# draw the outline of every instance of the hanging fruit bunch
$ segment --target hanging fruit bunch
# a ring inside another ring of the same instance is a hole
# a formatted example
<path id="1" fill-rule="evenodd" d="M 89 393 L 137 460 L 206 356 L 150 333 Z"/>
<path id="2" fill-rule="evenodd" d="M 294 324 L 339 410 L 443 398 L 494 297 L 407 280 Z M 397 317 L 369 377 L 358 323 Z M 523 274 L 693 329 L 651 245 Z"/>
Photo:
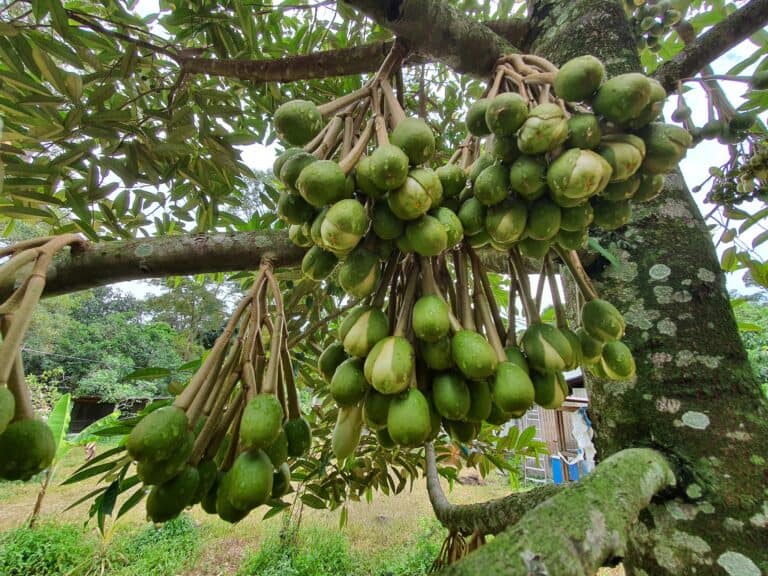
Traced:
<path id="1" fill-rule="evenodd" d="M 311 443 L 311 430 L 306 420 L 301 416 L 291 362 L 287 347 L 287 330 L 281 294 L 270 265 L 267 261 L 262 266 L 250 291 L 240 302 L 202 365 L 173 403 L 150 412 L 138 422 L 127 437 L 126 446 L 129 458 L 137 462 L 137 476 L 149 490 L 146 504 L 147 514 L 152 521 L 163 522 L 174 518 L 185 508 L 199 502 L 204 510 L 229 522 L 239 521 L 260 505 L 279 499 L 289 491 L 291 475 L 288 458 L 301 456 L 308 451 Z M 270 294 L 274 305 L 270 308 L 267 298 Z"/>
<path id="2" fill-rule="evenodd" d="M 11 256 L 0 268 L 0 279 L 16 278 L 17 289 L 0 306 L 0 328 L 4 337 L 0 348 L 0 479 L 11 480 L 26 480 L 49 467 L 55 455 L 56 444 L 52 431 L 44 421 L 36 417 L 29 389 L 26 384 L 22 357 L 20 348 L 38 302 L 45 287 L 47 270 L 55 254 L 67 246 L 75 246 L 84 242 L 80 236 L 70 234 L 57 237 L 47 237 L 21 242 L 0 251 L 0 257 Z"/>
<path id="3" fill-rule="evenodd" d="M 639 74 L 626 74 L 604 82 L 603 64 L 591 56 L 574 59 L 559 70 L 541 57 L 514 55 L 501 59 L 485 97 L 471 105 L 466 121 L 470 135 L 445 166 L 429 168 L 435 141 L 425 121 L 407 117 L 388 81 L 399 60 L 397 44 L 377 74 L 360 90 L 320 107 L 300 100 L 283 104 L 275 114 L 275 127 L 286 143 L 305 146 L 286 150 L 275 162 L 275 174 L 284 185 L 279 210 L 295 243 L 308 249 L 301 268 L 306 276 L 319 282 L 334 273 L 341 287 L 361 304 L 340 323 L 339 341 L 325 349 L 318 365 L 339 408 L 332 446 L 340 461 L 353 453 L 365 428 L 375 433 L 382 447 L 415 447 L 436 436 L 443 427 L 450 436 L 465 443 L 476 436 L 483 422 L 498 425 L 521 415 L 535 403 L 547 408 L 559 407 L 569 392 L 562 372 L 585 364 L 602 377 L 624 379 L 634 376 L 635 366 L 629 349 L 621 341 L 625 324 L 619 311 L 597 295 L 574 250 L 585 245 L 591 223 L 613 231 L 629 221 L 631 202 L 649 200 L 660 194 L 664 174 L 682 158 L 691 142 L 689 133 L 675 126 L 655 123 L 667 94 L 657 82 Z M 510 303 L 506 327 L 476 248 L 487 245 L 508 254 L 510 265 Z M 569 329 L 555 280 L 554 257 L 572 271 L 584 299 L 579 330 Z M 540 322 L 539 312 L 547 284 L 556 305 L 557 326 Z M 518 340 L 515 328 L 515 298 L 520 297 L 529 327 Z M 534 294 L 528 279 L 529 264 L 524 256 L 541 262 L 541 280 Z M 482 148 L 480 139 L 491 135 Z"/>
<path id="4" fill-rule="evenodd" d="M 661 48 L 662 40 L 682 18 L 684 12 L 687 7 L 687 3 L 673 2 L 669 0 L 624 0 L 625 9 L 631 16 L 631 21 L 639 50 L 647 48 L 653 52 L 658 52 Z"/>

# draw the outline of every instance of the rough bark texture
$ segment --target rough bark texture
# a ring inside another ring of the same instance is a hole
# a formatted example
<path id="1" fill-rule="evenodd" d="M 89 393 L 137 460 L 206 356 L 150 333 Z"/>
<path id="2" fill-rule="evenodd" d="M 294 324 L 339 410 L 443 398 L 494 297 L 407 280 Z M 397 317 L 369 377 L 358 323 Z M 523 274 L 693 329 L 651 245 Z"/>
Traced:
<path id="1" fill-rule="evenodd" d="M 706 227 L 680 175 L 669 175 L 665 192 L 657 201 L 637 208 L 632 223 L 618 233 L 602 237 L 599 241 L 617 255 L 622 265 L 617 268 L 599 260 L 588 269 L 600 292 L 623 312 L 628 325 L 626 341 L 634 351 L 638 368 L 636 381 L 620 383 L 587 379 L 592 402 L 590 411 L 595 428 L 598 453 L 603 458 L 630 446 L 654 446 L 674 458 L 680 467 L 681 486 L 676 498 L 654 505 L 639 517 L 626 558 L 627 573 L 656 575 L 705 574 L 757 575 L 768 570 L 768 432 L 768 411 L 746 357 L 724 287 L 724 279 Z M 632 53 L 629 29 L 620 11 L 603 0 L 571 2 L 541 0 L 534 7 L 533 48 L 559 65 L 577 54 L 592 53 L 603 58 L 611 75 L 639 69 L 637 57 Z"/>
<path id="2" fill-rule="evenodd" d="M 629 528 L 654 495 L 675 484 L 675 476 L 665 457 L 654 450 L 634 448 L 617 453 L 598 466 L 593 473 L 544 502 L 529 512 L 516 524 L 481 549 L 443 572 L 453 576 L 474 576 L 485 574 L 504 576 L 549 575 L 554 576 L 583 576 L 594 573 L 607 561 L 614 557 L 622 557 L 627 549 Z"/>

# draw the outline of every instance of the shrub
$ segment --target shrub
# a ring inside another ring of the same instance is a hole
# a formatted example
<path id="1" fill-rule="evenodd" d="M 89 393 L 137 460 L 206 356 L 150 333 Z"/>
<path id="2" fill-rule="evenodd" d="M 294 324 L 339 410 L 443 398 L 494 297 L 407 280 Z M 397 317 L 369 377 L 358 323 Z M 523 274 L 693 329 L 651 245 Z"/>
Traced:
<path id="1" fill-rule="evenodd" d="M 423 518 L 419 524 L 419 531 L 411 538 L 401 546 L 382 552 L 370 561 L 367 573 L 373 576 L 425 576 L 439 553 L 445 534 L 445 530 L 435 518 Z"/>
<path id="2" fill-rule="evenodd" d="M 32 529 L 23 527 L 0 534 L 0 573 L 4 576 L 59 576 L 69 573 L 82 564 L 84 558 L 92 557 L 95 547 L 95 541 L 77 525 L 43 523 Z"/>
<path id="3" fill-rule="evenodd" d="M 239 572 L 241 576 L 348 576 L 352 574 L 354 566 L 346 539 L 340 532 L 320 527 L 305 527 L 297 534 L 290 531 L 272 535 L 265 540 L 258 552 L 244 562 Z"/>

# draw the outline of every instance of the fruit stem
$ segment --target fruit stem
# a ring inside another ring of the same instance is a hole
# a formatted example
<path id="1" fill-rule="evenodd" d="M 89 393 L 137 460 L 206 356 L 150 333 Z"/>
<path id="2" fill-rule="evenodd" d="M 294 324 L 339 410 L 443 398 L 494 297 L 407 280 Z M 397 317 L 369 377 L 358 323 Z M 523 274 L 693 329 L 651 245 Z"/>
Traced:
<path id="1" fill-rule="evenodd" d="M 386 78 L 390 76 L 393 70 L 400 65 L 407 53 L 407 49 L 402 42 L 396 39 L 392 47 L 382 63 L 379 69 L 371 81 L 371 83 L 376 83 L 382 78 Z"/>
<path id="2" fill-rule="evenodd" d="M 545 258 L 545 268 L 547 277 L 549 282 L 549 286 L 553 301 L 556 318 L 556 324 L 558 328 L 563 329 L 567 328 L 567 323 L 565 309 L 560 294 L 558 286 L 553 263 L 550 255 L 548 252 Z"/>
<path id="3" fill-rule="evenodd" d="M 472 263 L 474 272 L 479 276 L 486 299 L 490 309 L 491 314 L 496 330 L 499 335 L 505 334 L 506 332 L 499 308 L 485 268 L 480 261 L 475 250 L 467 244 L 466 247 Z"/>
<path id="4" fill-rule="evenodd" d="M 411 312 L 415 299 L 416 286 L 419 275 L 416 270 L 411 270 L 405 288 L 401 308 L 393 334 L 395 336 L 405 336 L 411 316 Z"/>
<path id="5" fill-rule="evenodd" d="M 329 125 L 328 130 L 317 148 L 311 153 L 319 159 L 326 159 L 336 144 L 341 134 L 342 134 L 344 122 L 341 116 L 334 116 Z"/>
<path id="6" fill-rule="evenodd" d="M 230 441 L 226 455 L 221 464 L 220 469 L 224 472 L 228 471 L 234 462 L 239 450 L 239 434 L 242 414 L 246 405 L 246 401 L 243 393 L 241 390 L 233 406 L 232 419 L 228 421 L 231 423 L 231 434 Z"/>
<path id="7" fill-rule="evenodd" d="M 389 325 L 392 328 L 396 323 L 397 315 L 398 293 L 398 289 L 400 281 L 400 274 L 402 270 L 402 261 L 393 275 L 389 289 L 389 300 L 387 306 L 387 313 Z"/>
<path id="8" fill-rule="evenodd" d="M 286 390 L 285 388 L 286 384 L 285 380 L 286 376 L 284 368 L 284 363 L 283 359 L 285 348 L 284 346 L 280 352 L 280 356 L 278 360 L 278 375 L 276 385 L 276 395 L 282 410 L 283 418 L 288 414 L 288 409 L 286 395 Z"/>
<path id="9" fill-rule="evenodd" d="M 394 273 L 395 274 L 400 257 L 398 253 L 394 253 L 388 260 L 371 303 L 372 307 L 379 309 L 383 307 L 388 287 L 391 284 Z"/>
<path id="10" fill-rule="evenodd" d="M 508 327 L 506 339 L 508 345 L 517 345 L 516 328 L 516 317 L 517 313 L 516 308 L 516 300 L 517 284 L 513 267 L 509 261 L 509 269 L 510 281 L 508 301 Z"/>
<path id="11" fill-rule="evenodd" d="M 28 386 L 26 385 L 22 358 L 20 350 L 16 350 L 13 366 L 8 377 L 7 386 L 9 390 L 14 396 L 15 404 L 14 421 L 27 420 L 33 419 L 35 415 L 34 408 Z M 1 327 L 4 337 L 12 325 L 12 315 L 7 315 L 2 317 Z"/>
<path id="12" fill-rule="evenodd" d="M 20 269 L 34 260 L 38 257 L 38 250 L 30 248 L 14 254 L 11 259 L 0 267 L 0 283 L 11 277 Z"/>
<path id="13" fill-rule="evenodd" d="M 448 299 L 452 313 L 456 316 L 459 312 L 456 293 L 454 286 L 453 280 L 448 269 L 444 252 L 435 261 L 436 273 L 439 280 L 438 284 L 444 293 L 448 293 Z"/>
<path id="14" fill-rule="evenodd" d="M 284 379 L 287 391 L 288 401 L 287 419 L 296 419 L 301 417 L 301 411 L 297 389 L 289 350 L 286 347 L 283 351 L 283 361 Z"/>
<path id="15" fill-rule="evenodd" d="M 369 92 L 368 86 L 366 85 L 350 93 L 324 104 L 317 106 L 317 108 L 323 116 L 329 116 L 341 110 L 346 107 L 359 101 L 367 96 Z"/>
<path id="16" fill-rule="evenodd" d="M 229 398 L 224 398 L 230 402 L 223 404 L 221 417 L 213 422 L 214 430 L 211 436 L 212 438 L 205 448 L 204 453 L 204 458 L 214 458 L 216 455 L 223 441 L 235 418 L 240 413 L 240 406 L 244 401 L 245 395 L 241 387 L 234 395 L 230 394 Z"/>
<path id="17" fill-rule="evenodd" d="M 501 86 L 501 83 L 505 75 L 505 71 L 503 67 L 499 66 L 496 70 L 494 78 L 492 83 L 489 87 L 484 96 L 485 98 L 490 99 L 494 98 L 498 93 Z"/>
<path id="18" fill-rule="evenodd" d="M 534 308 L 540 313 L 542 304 L 545 285 L 547 281 L 546 275 L 545 264 L 544 260 L 542 259 L 541 267 L 540 267 L 539 271 L 535 297 L 534 300 Z"/>
<path id="19" fill-rule="evenodd" d="M 354 119 L 350 113 L 344 117 L 344 123 L 342 140 L 341 157 L 345 157 L 349 152 L 353 146 L 354 134 Z"/>
<path id="20" fill-rule="evenodd" d="M 339 165 L 343 172 L 347 175 L 352 172 L 366 148 L 372 136 L 372 121 L 369 120 L 356 143 L 352 147 L 348 153 L 341 158 Z"/>
<path id="21" fill-rule="evenodd" d="M 571 250 L 570 251 L 554 246 L 553 248 L 558 255 L 569 270 L 583 297 L 586 302 L 595 299 L 599 297 L 586 272 L 583 267 L 579 258 L 575 251 Z"/>
<path id="22" fill-rule="evenodd" d="M 381 91 L 379 87 L 371 87 L 371 106 L 376 138 L 378 146 L 382 146 L 389 143 L 385 118 L 382 112 L 381 101 Z"/>
<path id="23" fill-rule="evenodd" d="M 391 117 L 391 127 L 394 128 L 407 117 L 395 95 L 392 87 L 387 78 L 383 77 L 379 81 L 384 97 L 384 104 Z"/>
<path id="24" fill-rule="evenodd" d="M 510 262 L 513 268 L 517 284 L 527 321 L 529 325 L 540 321 L 538 311 L 535 307 L 531 297 L 530 286 L 529 280 L 520 254 L 515 247 L 510 250 Z"/>
<path id="25" fill-rule="evenodd" d="M 422 295 L 437 295 L 443 302 L 447 302 L 435 279 L 431 259 L 420 255 L 419 260 L 421 272 L 422 284 Z M 451 330 L 454 334 L 462 329 L 461 323 L 454 314 L 450 304 L 448 304 L 448 313 Z"/>
<path id="26" fill-rule="evenodd" d="M 235 386 L 240 378 L 240 374 L 236 371 L 232 371 L 227 377 L 217 395 L 216 400 L 208 415 L 205 423 L 195 441 L 190 461 L 193 466 L 198 464 L 202 456 L 206 451 L 213 437 L 218 431 L 221 424 L 221 417 L 227 402 L 230 398 Z"/>
<path id="27" fill-rule="evenodd" d="M 463 250 L 459 249 L 453 255 L 454 264 L 457 280 L 457 292 L 461 313 L 461 323 L 464 328 L 468 330 L 476 330 L 475 325 L 472 308 L 470 302 L 466 258 Z"/>
<path id="28" fill-rule="evenodd" d="M 506 356 L 502 342 L 492 317 L 488 300 L 481 281 L 480 263 L 476 256 L 468 250 L 472 267 L 473 275 L 473 297 L 475 308 L 481 320 L 477 327 L 484 326 L 486 337 L 494 350 L 496 354 L 498 361 L 502 362 L 506 360 Z"/>

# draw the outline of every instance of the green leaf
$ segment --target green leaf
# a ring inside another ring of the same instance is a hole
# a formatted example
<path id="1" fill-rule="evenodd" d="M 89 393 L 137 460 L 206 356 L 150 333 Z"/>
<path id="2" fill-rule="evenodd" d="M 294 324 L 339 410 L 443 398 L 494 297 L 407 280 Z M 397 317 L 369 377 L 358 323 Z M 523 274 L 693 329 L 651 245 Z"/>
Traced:
<path id="1" fill-rule="evenodd" d="M 737 251 L 734 246 L 730 246 L 725 250 L 720 259 L 721 263 L 721 268 L 726 272 L 731 272 L 737 269 L 738 267 Z"/>
<path id="2" fill-rule="evenodd" d="M 521 433 L 516 443 L 516 450 L 525 449 L 530 443 L 534 438 L 537 432 L 535 426 L 529 426 Z"/>
<path id="3" fill-rule="evenodd" d="M 72 404 L 71 399 L 71 395 L 68 393 L 60 397 L 52 409 L 48 416 L 47 423 L 53 434 L 56 447 L 56 458 L 60 458 L 66 450 L 68 446 L 65 440 L 67 432 L 69 428 Z"/>
<path id="4" fill-rule="evenodd" d="M 600 244 L 598 240 L 592 237 L 588 237 L 588 247 L 593 250 L 597 252 L 604 258 L 610 262 L 613 266 L 619 269 L 622 267 L 621 262 L 617 259 L 615 255 L 606 249 Z"/>
<path id="5" fill-rule="evenodd" d="M 91 467 L 75 473 L 61 483 L 61 485 L 66 485 L 73 484 L 86 479 L 91 478 L 100 474 L 104 474 L 114 469 L 116 462 L 108 462 L 106 463 Z"/>
<path id="6" fill-rule="evenodd" d="M 301 497 L 302 502 L 308 506 L 312 508 L 322 510 L 327 508 L 326 502 L 318 497 L 308 493 L 304 493 Z"/>
<path id="7" fill-rule="evenodd" d="M 146 489 L 142 487 L 137 490 L 122 504 L 117 513 L 116 520 L 122 516 L 133 508 L 143 500 L 147 493 Z"/>

